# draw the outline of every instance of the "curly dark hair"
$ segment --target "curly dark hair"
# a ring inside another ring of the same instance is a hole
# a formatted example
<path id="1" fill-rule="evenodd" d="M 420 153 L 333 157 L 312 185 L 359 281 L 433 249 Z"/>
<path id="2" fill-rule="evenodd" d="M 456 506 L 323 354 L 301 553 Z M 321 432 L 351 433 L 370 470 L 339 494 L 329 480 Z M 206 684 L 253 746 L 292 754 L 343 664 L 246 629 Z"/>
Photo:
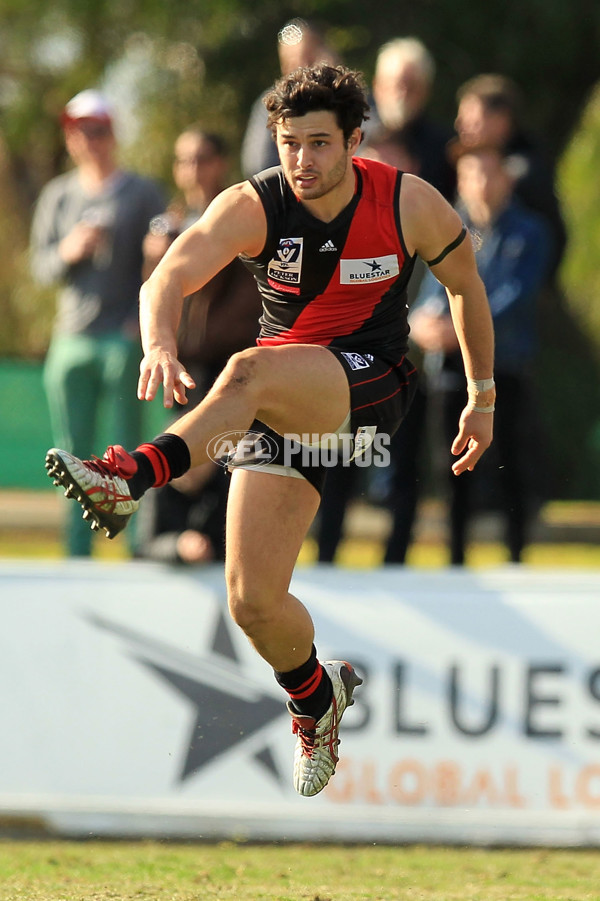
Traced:
<path id="1" fill-rule="evenodd" d="M 364 83 L 361 73 L 342 66 L 332 66 L 324 64 L 318 64 L 308 67 L 302 67 L 279 79 L 265 96 L 264 101 L 268 114 L 267 125 L 273 129 L 280 120 L 304 115 L 310 112 L 324 110 L 333 112 L 346 141 L 368 116 L 369 105 L 366 98 Z"/>

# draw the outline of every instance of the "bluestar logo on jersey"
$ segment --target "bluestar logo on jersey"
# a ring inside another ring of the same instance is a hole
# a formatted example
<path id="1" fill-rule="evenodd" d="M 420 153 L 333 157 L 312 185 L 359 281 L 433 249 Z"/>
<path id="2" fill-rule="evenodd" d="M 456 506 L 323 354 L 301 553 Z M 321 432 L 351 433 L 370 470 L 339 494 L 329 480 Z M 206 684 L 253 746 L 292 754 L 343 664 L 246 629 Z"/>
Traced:
<path id="1" fill-rule="evenodd" d="M 340 264 L 340 283 L 345 285 L 363 283 L 374 283 L 395 278 L 399 275 L 399 262 L 396 254 L 390 254 L 377 258 L 369 259 L 341 259 Z"/>
<path id="2" fill-rule="evenodd" d="M 281 238 L 274 258 L 272 258 L 267 267 L 267 274 L 269 278 L 283 283 L 296 285 L 300 283 L 302 267 L 303 247 L 303 237 L 297 238 Z"/>

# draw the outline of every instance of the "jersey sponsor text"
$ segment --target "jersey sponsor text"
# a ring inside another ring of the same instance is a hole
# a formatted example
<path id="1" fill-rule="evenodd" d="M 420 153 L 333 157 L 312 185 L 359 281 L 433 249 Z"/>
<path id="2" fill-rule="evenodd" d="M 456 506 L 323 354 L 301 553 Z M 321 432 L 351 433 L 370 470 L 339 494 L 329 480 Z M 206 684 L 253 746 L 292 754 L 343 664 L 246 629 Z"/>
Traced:
<path id="1" fill-rule="evenodd" d="M 371 259 L 340 259 L 340 284 L 374 283 L 395 278 L 399 275 L 399 263 L 396 253 Z"/>

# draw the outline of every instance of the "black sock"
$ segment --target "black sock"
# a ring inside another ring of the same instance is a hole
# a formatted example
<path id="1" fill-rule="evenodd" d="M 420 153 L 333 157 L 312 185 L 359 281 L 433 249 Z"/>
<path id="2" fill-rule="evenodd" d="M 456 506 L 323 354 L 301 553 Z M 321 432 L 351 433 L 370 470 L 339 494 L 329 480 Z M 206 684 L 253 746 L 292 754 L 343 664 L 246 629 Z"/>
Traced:
<path id="1" fill-rule="evenodd" d="M 190 454 L 186 443 L 180 436 L 170 433 L 163 433 L 155 438 L 152 442 L 140 445 L 131 455 L 137 463 L 138 469 L 132 478 L 128 480 L 129 491 L 134 499 L 139 499 L 150 487 L 160 487 L 172 479 L 183 475 L 190 467 Z"/>
<path id="2" fill-rule="evenodd" d="M 311 655 L 306 663 L 295 669 L 287 672 L 274 672 L 276 680 L 290 695 L 292 707 L 300 714 L 312 717 L 317 721 L 327 712 L 333 696 L 333 686 L 327 673 L 318 660 L 315 648 L 313 644 Z"/>
<path id="3" fill-rule="evenodd" d="M 138 467 L 136 472 L 127 482 L 130 493 L 133 499 L 138 500 L 154 483 L 154 470 L 149 458 L 143 453 L 136 450 L 130 454 L 136 462 Z"/>

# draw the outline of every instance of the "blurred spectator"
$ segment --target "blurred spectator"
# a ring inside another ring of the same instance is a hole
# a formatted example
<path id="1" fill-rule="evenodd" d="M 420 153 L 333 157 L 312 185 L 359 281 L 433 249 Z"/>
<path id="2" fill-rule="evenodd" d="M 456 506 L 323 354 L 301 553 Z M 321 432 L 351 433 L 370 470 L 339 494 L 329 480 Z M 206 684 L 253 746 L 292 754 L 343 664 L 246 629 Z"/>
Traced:
<path id="1" fill-rule="evenodd" d="M 421 175 L 421 162 L 418 146 L 410 134 L 401 130 L 391 130 L 380 125 L 371 130 L 361 146 L 361 157 L 378 160 L 403 171 L 416 175 Z"/>
<path id="2" fill-rule="evenodd" d="M 173 180 L 177 193 L 167 210 L 152 220 L 149 231 L 144 241 L 144 272 L 145 278 L 151 273 L 176 236 L 200 217 L 214 197 L 225 187 L 229 165 L 227 146 L 220 135 L 204 131 L 200 126 L 190 126 L 179 135 L 175 142 L 172 171 Z"/>
<path id="3" fill-rule="evenodd" d="M 376 159 L 422 178 L 432 184 L 452 203 L 455 195 L 455 172 L 447 157 L 447 145 L 453 133 L 432 120 L 427 111 L 435 76 L 435 62 L 424 44 L 414 37 L 392 39 L 379 49 L 372 86 L 375 107 L 365 128 L 365 139 L 359 150 L 359 156 Z M 421 459 L 420 451 L 424 441 L 427 421 L 425 383 L 421 376 L 410 410 L 392 439 L 390 466 L 375 473 L 357 472 L 355 467 L 336 467 L 329 472 L 322 499 L 317 530 L 318 557 L 321 562 L 333 562 L 342 534 L 346 507 L 357 486 L 358 477 L 375 478 L 377 485 L 369 484 L 379 501 L 389 506 L 392 514 L 392 529 L 386 545 L 384 560 L 388 563 L 404 563 L 411 536 L 416 510 Z M 416 297 L 425 267 L 418 258 L 408 289 L 409 305 Z"/>
<path id="4" fill-rule="evenodd" d="M 388 468 L 377 473 L 381 484 L 373 487 L 381 502 L 390 509 L 392 521 L 384 552 L 384 563 L 403 564 L 411 541 L 419 494 L 419 482 L 424 476 L 422 470 L 423 458 L 422 449 L 426 438 L 427 415 L 426 381 L 420 372 L 418 379 L 416 391 L 408 413 L 391 440 L 390 449 L 391 460 Z M 385 162 L 413 175 L 421 175 L 421 162 L 418 145 L 410 129 L 389 132 L 383 128 L 370 135 L 364 149 L 364 156 Z M 427 266 L 418 256 L 408 288 L 407 296 L 410 307 L 416 297 Z M 410 350 L 411 359 L 415 357 L 414 346 Z M 450 180 L 454 186 L 455 177 L 453 173 Z M 385 472 L 384 483 L 382 477 Z"/>
<path id="5" fill-rule="evenodd" d="M 61 117 L 66 147 L 74 166 L 72 170 L 51 180 L 40 193 L 33 217 L 30 252 L 32 273 L 40 284 L 59 283 L 57 315 L 44 369 L 44 376 L 55 443 L 77 455 L 86 453 L 100 442 L 97 435 L 101 406 L 103 421 L 109 408 L 117 441 L 129 447 L 139 442 L 142 404 L 135 398 L 141 351 L 138 330 L 138 296 L 142 278 L 142 243 L 150 220 L 165 204 L 156 184 L 119 167 L 112 112 L 105 96 L 94 90 L 84 90 L 69 101 Z M 90 555 L 92 533 L 77 511 L 73 511 L 67 526 L 66 548 L 69 555 Z"/>
<path id="6" fill-rule="evenodd" d="M 173 563 L 203 563 L 224 558 L 224 534 L 228 479 L 225 469 L 214 464 L 207 464 L 191 470 L 185 476 L 146 494 L 141 505 L 137 528 L 137 556 Z M 257 335 L 261 304 L 254 278 L 239 260 L 234 260 L 201 289 L 185 299 L 178 339 L 178 357 L 195 380 L 197 388 L 187 391 L 189 402 L 182 412 L 201 401 L 230 355 L 253 344 Z M 227 183 L 229 167 L 227 147 L 222 137 L 194 126 L 181 133 L 174 144 L 173 179 L 178 193 L 167 209 L 150 223 L 150 230 L 144 241 L 145 277 L 149 275 L 179 233 L 193 224 Z"/>
<path id="7" fill-rule="evenodd" d="M 392 528 L 385 551 L 385 562 L 403 562 L 409 543 L 417 502 L 417 483 L 419 476 L 419 450 L 423 442 L 425 427 L 425 398 L 423 380 L 420 379 L 409 411 L 392 439 L 390 447 L 391 461 L 389 467 L 372 472 L 354 465 L 333 467 L 328 471 L 316 526 L 316 536 L 319 562 L 333 562 L 342 537 L 347 506 L 352 497 L 362 490 L 369 494 L 372 488 L 379 501 L 389 506 L 392 514 Z M 378 160 L 415 175 L 419 175 L 420 161 L 410 135 L 400 131 L 390 131 L 381 126 L 371 132 L 361 147 L 361 156 Z M 418 257 L 408 289 L 409 304 L 415 298 L 425 266 Z M 377 481 L 376 485 L 371 484 L 374 477 Z"/>
<path id="8" fill-rule="evenodd" d="M 514 157 L 516 178 L 515 193 L 527 207 L 543 216 L 550 228 L 553 242 L 551 262 L 539 301 L 539 326 L 541 339 L 535 365 L 535 377 L 539 384 L 541 416 L 549 435 L 557 429 L 555 406 L 556 390 L 565 390 L 564 381 L 556 375 L 555 359 L 566 344 L 585 354 L 557 276 L 568 238 L 560 205 L 556 195 L 554 166 L 543 139 L 532 134 L 528 122 L 528 115 L 520 87 L 504 75 L 489 73 L 478 75 L 464 83 L 457 91 L 457 115 L 455 125 L 459 140 L 466 146 L 495 145 Z M 558 485 L 564 477 L 563 472 L 554 466 L 555 453 L 549 448 L 545 477 Z M 557 427 L 564 432 L 564 424 Z"/>
<path id="9" fill-rule="evenodd" d="M 326 42 L 322 29 L 316 22 L 295 18 L 284 25 L 278 33 L 278 52 L 281 74 L 285 75 L 302 66 L 308 66 L 320 62 L 336 65 L 340 62 L 337 54 Z M 262 170 L 279 164 L 277 149 L 270 130 L 267 127 L 267 113 L 263 102 L 264 92 L 255 101 L 251 110 L 241 149 L 241 167 L 244 178 L 248 178 Z"/>
<path id="10" fill-rule="evenodd" d="M 554 243 L 552 261 L 549 274 L 556 272 L 566 246 L 566 233 L 564 221 L 554 186 L 554 171 L 540 143 L 535 140 L 525 127 L 522 95 L 517 85 L 506 76 L 495 74 L 481 74 L 465 82 L 457 91 L 458 107 L 455 126 L 458 137 L 462 145 L 471 147 L 491 145 L 500 148 L 504 153 L 512 156 L 515 180 L 515 193 L 526 206 L 543 216 L 547 221 L 551 230 Z"/>
<path id="11" fill-rule="evenodd" d="M 203 397 L 231 354 L 252 344 L 257 336 L 261 304 L 254 280 L 240 261 L 235 260 L 222 270 L 202 289 L 185 300 L 179 334 L 179 358 L 196 381 L 196 389 L 188 392 L 189 403 L 195 404 Z M 178 193 L 168 208 L 151 222 L 149 231 L 144 240 L 144 273 L 147 278 L 177 235 L 196 221 L 227 183 L 230 164 L 226 143 L 220 135 L 204 131 L 201 127 L 189 127 L 177 138 L 174 147 L 173 180 Z"/>
<path id="12" fill-rule="evenodd" d="M 563 221 L 553 186 L 552 171 L 521 125 L 521 99 L 516 85 L 502 76 L 485 75 L 476 77 L 463 85 L 458 92 L 459 108 L 455 124 L 465 146 L 494 146 L 514 155 L 511 161 L 512 175 L 516 192 L 524 204 L 545 217 L 553 234 L 552 261 L 545 269 L 547 280 L 558 264 L 565 241 Z M 436 357 L 430 355 L 421 371 L 418 389 L 411 410 L 392 443 L 392 465 L 389 471 L 387 503 L 393 513 L 393 522 L 384 557 L 386 563 L 404 563 L 410 542 L 421 484 L 424 477 L 423 461 L 431 456 L 420 454 L 425 440 L 435 442 L 441 427 L 438 394 L 428 397 L 427 369 L 435 365 Z M 410 281 L 409 300 L 413 300 L 419 287 L 423 269 Z M 481 469 L 488 470 L 495 453 L 493 448 Z M 531 386 L 533 364 L 530 360 L 528 380 Z M 541 474 L 538 478 L 539 492 L 543 491 Z M 458 549 L 453 556 L 460 557 L 462 552 Z M 414 174 L 424 175 L 421 169 Z M 444 150 L 448 159 L 448 146 Z"/>
<path id="13" fill-rule="evenodd" d="M 511 562 L 519 562 L 527 540 L 527 529 L 538 500 L 535 472 L 539 464 L 539 440 L 536 453 L 536 404 L 532 384 L 531 370 L 537 343 L 537 299 L 552 260 L 552 240 L 547 223 L 519 202 L 513 191 L 519 176 L 519 161 L 502 153 L 495 147 L 457 145 L 453 149 L 456 157 L 458 197 L 457 209 L 470 231 L 477 250 L 477 264 L 489 298 L 496 338 L 495 373 L 497 392 L 493 452 L 487 466 L 455 477 L 448 466 L 450 498 L 450 555 L 452 565 L 464 565 L 468 523 L 474 510 L 476 489 L 480 496 L 491 496 L 489 479 L 498 478 L 497 498 L 507 522 L 505 539 Z M 456 433 L 456 419 L 466 402 L 466 384 L 459 363 L 460 355 L 444 289 L 432 274 L 427 273 L 411 316 L 412 337 L 426 353 L 425 369 L 434 377 L 432 388 L 441 391 L 444 428 L 450 443 Z"/>
<path id="14" fill-rule="evenodd" d="M 369 127 L 359 153 L 362 157 L 376 159 L 410 174 L 426 177 L 449 199 L 454 200 L 455 172 L 447 156 L 447 144 L 450 134 L 431 122 L 424 112 L 430 93 L 435 70 L 433 59 L 421 42 L 413 38 L 394 40 L 383 46 L 379 52 L 373 88 L 379 122 Z M 421 450 L 424 444 L 427 426 L 426 380 L 420 376 L 410 409 L 390 443 L 390 467 L 368 473 L 352 465 L 330 469 L 324 488 L 316 529 L 319 562 L 333 562 L 340 541 L 348 502 L 359 489 L 373 492 L 379 502 L 389 507 L 392 517 L 392 525 L 384 553 L 384 563 L 404 563 L 411 539 L 419 492 L 419 481 L 423 478 Z M 409 305 L 415 300 L 426 266 L 418 257 L 408 288 Z"/>
<path id="15" fill-rule="evenodd" d="M 435 63 L 432 56 L 420 40 L 412 37 L 394 39 L 383 45 L 378 53 L 372 87 L 376 111 L 365 135 L 368 141 L 378 119 L 388 132 L 399 132 L 418 164 L 420 177 L 432 184 L 450 201 L 454 201 L 455 183 L 454 171 L 446 156 L 446 145 L 452 134 L 450 128 L 446 129 L 433 120 L 427 111 L 435 76 Z"/>
<path id="16" fill-rule="evenodd" d="M 184 476 L 146 494 L 140 507 L 136 533 L 137 557 L 172 564 L 178 563 L 195 565 L 224 560 L 225 552 L 225 520 L 229 477 L 225 469 L 215 465 L 207 464 L 190 470 Z"/>

